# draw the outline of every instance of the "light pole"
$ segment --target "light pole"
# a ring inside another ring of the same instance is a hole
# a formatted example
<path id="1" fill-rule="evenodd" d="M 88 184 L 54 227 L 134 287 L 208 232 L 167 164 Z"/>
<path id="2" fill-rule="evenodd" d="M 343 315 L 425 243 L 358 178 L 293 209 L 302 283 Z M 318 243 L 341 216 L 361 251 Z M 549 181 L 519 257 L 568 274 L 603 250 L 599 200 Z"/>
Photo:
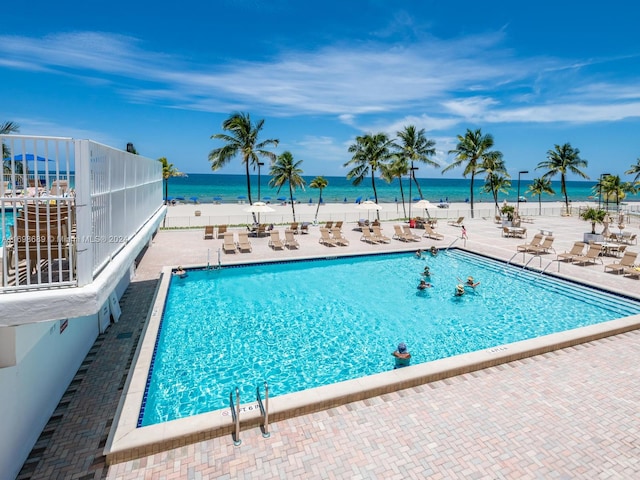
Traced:
<path id="1" fill-rule="evenodd" d="M 602 209 L 601 208 L 602 187 L 602 185 L 603 177 L 611 175 L 608 173 L 602 173 L 599 178 L 599 186 L 598 205 L 598 210 Z"/>
<path id="2" fill-rule="evenodd" d="M 257 163 L 258 169 L 258 201 L 260 201 L 260 191 L 261 187 L 260 174 L 260 167 L 263 166 L 264 166 L 264 162 L 259 162 Z"/>
<path id="3" fill-rule="evenodd" d="M 409 178 L 410 179 L 409 198 L 409 221 L 411 221 L 411 204 L 413 200 L 412 197 L 412 182 L 414 174 L 413 172 L 419 169 L 418 168 L 413 166 L 413 160 L 411 163 Z"/>
<path id="4" fill-rule="evenodd" d="M 519 215 L 520 192 L 520 178 L 521 174 L 527 174 L 530 172 L 526 171 L 519 171 L 518 173 L 518 177 L 517 196 L 517 204 L 516 211 L 518 214 Z"/>

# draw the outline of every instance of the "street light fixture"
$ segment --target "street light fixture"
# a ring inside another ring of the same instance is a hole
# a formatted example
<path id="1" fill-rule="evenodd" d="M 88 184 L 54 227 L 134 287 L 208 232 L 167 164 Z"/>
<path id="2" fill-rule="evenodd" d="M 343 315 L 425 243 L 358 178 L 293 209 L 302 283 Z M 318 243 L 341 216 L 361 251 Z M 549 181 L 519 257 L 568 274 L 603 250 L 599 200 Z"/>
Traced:
<path id="1" fill-rule="evenodd" d="M 418 168 L 413 166 L 413 162 L 412 160 L 411 164 L 409 177 L 410 181 L 409 195 L 410 199 L 409 206 L 409 221 L 411 221 L 411 204 L 413 200 L 412 197 L 412 182 L 414 174 L 413 172 L 419 169 Z"/>
<path id="2" fill-rule="evenodd" d="M 517 205 L 516 210 L 518 213 L 519 214 L 520 193 L 520 178 L 521 174 L 527 174 L 530 172 L 528 171 L 519 171 L 518 173 L 518 177 L 517 196 Z"/>
<path id="3" fill-rule="evenodd" d="M 602 209 L 601 208 L 602 186 L 603 177 L 611 175 L 608 173 L 602 173 L 599 178 L 599 186 L 598 205 L 598 210 Z"/>
<path id="4" fill-rule="evenodd" d="M 258 201 L 260 201 L 260 192 L 261 188 L 260 173 L 260 167 L 263 166 L 264 166 L 264 162 L 259 162 L 257 163 L 258 169 Z"/>

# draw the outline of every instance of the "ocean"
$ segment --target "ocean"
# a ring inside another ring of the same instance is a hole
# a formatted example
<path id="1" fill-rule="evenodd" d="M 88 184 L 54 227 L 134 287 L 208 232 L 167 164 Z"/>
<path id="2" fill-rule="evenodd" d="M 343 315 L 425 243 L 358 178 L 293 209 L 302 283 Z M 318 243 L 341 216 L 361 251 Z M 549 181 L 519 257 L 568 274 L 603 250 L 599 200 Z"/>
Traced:
<path id="1" fill-rule="evenodd" d="M 184 202 L 213 203 L 235 203 L 239 200 L 246 200 L 247 192 L 246 175 L 211 174 L 190 174 L 184 177 L 173 177 L 169 179 L 169 198 Z M 465 202 L 470 196 L 470 179 L 423 178 L 418 180 L 424 198 L 432 203 L 449 202 Z M 323 201 L 329 203 L 354 203 L 358 200 L 375 199 L 370 179 L 363 181 L 359 186 L 355 186 L 344 177 L 325 176 L 329 185 L 322 191 Z M 569 199 L 576 202 L 597 201 L 597 194 L 592 191 L 597 181 L 567 181 L 567 190 Z M 376 185 L 379 203 L 393 203 L 401 200 L 400 188 L 397 179 L 391 185 L 377 178 Z M 274 203 L 288 198 L 289 193 L 288 185 L 283 186 L 280 192 L 268 186 L 269 176 L 260 175 L 260 197 L 262 201 Z M 304 190 L 298 189 L 294 191 L 294 199 L 300 203 L 318 202 L 319 190 L 307 187 L 315 176 L 304 176 L 307 185 Z M 474 203 L 493 202 L 491 194 L 482 192 L 483 179 L 476 180 L 474 187 Z M 542 195 L 541 200 L 545 202 L 564 201 L 559 180 L 551 182 L 556 195 Z M 405 201 L 421 199 L 414 184 L 409 188 L 409 180 L 403 179 Z M 507 194 L 499 193 L 499 202 L 506 200 L 514 203 L 517 199 L 517 178 L 512 185 L 511 191 Z M 526 197 L 527 201 L 538 201 L 538 197 L 533 197 L 526 192 L 531 182 L 521 179 L 520 186 L 520 195 Z M 258 176 L 254 175 L 250 178 L 252 201 L 258 201 Z M 628 201 L 640 201 L 640 194 L 626 196 Z"/>

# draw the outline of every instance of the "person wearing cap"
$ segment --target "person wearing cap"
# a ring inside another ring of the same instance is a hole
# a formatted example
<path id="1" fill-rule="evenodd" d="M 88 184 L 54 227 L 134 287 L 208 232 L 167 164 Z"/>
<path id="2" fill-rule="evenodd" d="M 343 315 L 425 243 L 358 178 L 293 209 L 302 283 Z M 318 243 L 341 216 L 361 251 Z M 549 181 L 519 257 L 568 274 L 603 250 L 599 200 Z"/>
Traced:
<path id="1" fill-rule="evenodd" d="M 480 283 L 481 282 L 475 282 L 473 277 L 472 276 L 468 276 L 467 278 L 466 285 L 472 288 L 476 288 Z"/>
<path id="2" fill-rule="evenodd" d="M 464 287 L 462 284 L 458 284 L 454 293 L 455 296 L 459 297 L 464 295 L 465 291 Z"/>
<path id="3" fill-rule="evenodd" d="M 408 352 L 406 344 L 402 342 L 398 344 L 397 350 L 392 353 L 395 358 L 395 364 L 394 369 L 396 369 L 408 366 L 410 364 L 411 354 Z"/>

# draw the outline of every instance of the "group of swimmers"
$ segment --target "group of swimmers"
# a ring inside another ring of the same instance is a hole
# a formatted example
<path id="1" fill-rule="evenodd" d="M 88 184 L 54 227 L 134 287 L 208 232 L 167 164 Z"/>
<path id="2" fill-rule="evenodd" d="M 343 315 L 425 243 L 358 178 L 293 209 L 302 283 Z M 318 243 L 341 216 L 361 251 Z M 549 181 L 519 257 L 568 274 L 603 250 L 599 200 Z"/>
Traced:
<path id="1" fill-rule="evenodd" d="M 454 295 L 458 297 L 465 295 L 466 288 L 470 288 L 474 289 L 481 283 L 476 281 L 472 276 L 468 276 L 466 282 L 462 282 L 461 278 L 457 278 L 460 283 L 455 287 Z M 422 278 L 417 286 L 418 290 L 424 290 L 432 287 L 433 286 L 429 281 L 431 277 L 430 267 L 426 264 L 423 271 L 421 274 Z M 438 252 L 436 247 L 432 245 L 430 252 L 432 256 L 436 256 Z M 419 250 L 415 254 L 416 258 L 422 258 L 423 254 L 423 250 Z"/>

